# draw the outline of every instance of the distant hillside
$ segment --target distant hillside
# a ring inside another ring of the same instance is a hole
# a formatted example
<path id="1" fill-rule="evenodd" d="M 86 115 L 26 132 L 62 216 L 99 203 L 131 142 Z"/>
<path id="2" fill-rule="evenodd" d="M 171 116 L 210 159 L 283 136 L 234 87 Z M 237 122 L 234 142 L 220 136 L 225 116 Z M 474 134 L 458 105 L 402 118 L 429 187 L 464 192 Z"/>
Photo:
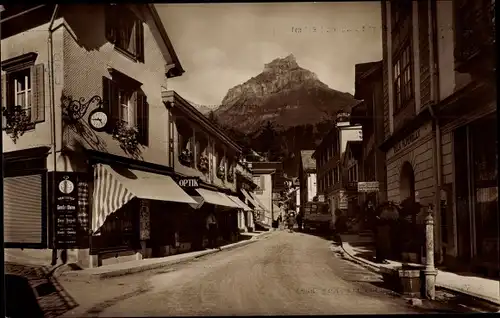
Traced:
<path id="1" fill-rule="evenodd" d="M 285 164 L 285 172 L 290 176 L 297 176 L 298 159 L 300 150 L 307 149 L 314 149 L 326 133 L 333 127 L 335 114 L 340 111 L 348 111 L 358 102 L 351 94 L 338 91 L 330 88 L 319 80 L 316 74 L 299 66 L 292 54 L 284 58 L 278 58 L 265 65 L 263 72 L 245 82 L 230 89 L 222 101 L 222 105 L 215 110 L 208 113 L 209 118 L 223 128 L 235 139 L 246 147 L 253 149 L 266 156 L 268 160 L 283 160 Z"/>
<path id="2" fill-rule="evenodd" d="M 230 89 L 224 98 L 220 107 L 215 110 L 215 115 L 220 122 L 246 133 L 250 133 L 261 127 L 268 121 L 286 129 L 298 125 L 315 124 L 327 119 L 339 111 L 348 111 L 356 101 L 352 95 L 332 89 L 318 79 L 314 73 L 299 66 L 292 54 L 284 58 L 278 58 L 265 65 L 263 72 L 245 82 Z"/>

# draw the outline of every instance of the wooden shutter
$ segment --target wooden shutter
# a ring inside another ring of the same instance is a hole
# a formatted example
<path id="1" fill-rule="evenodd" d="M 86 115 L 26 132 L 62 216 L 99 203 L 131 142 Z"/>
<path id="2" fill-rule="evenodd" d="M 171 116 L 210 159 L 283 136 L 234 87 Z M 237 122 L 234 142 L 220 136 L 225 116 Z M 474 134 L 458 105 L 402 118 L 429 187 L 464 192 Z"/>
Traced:
<path id="1" fill-rule="evenodd" d="M 147 98 L 142 91 L 137 91 L 137 101 L 136 105 L 137 117 L 137 123 L 139 135 L 139 141 L 142 145 L 147 146 L 149 145 L 149 133 L 148 135 L 149 129 L 149 106 L 147 102 Z"/>
<path id="2" fill-rule="evenodd" d="M 3 108 L 6 107 L 7 107 L 7 75 L 2 75 L 1 78 L 1 109 L 0 109 L 2 112 L 2 129 L 6 128 L 6 119 L 4 115 L 3 114 Z"/>
<path id="3" fill-rule="evenodd" d="M 114 44 L 116 41 L 116 19 L 117 17 L 115 13 L 116 13 L 115 6 L 111 5 L 105 5 L 105 34 L 106 38 L 109 42 Z"/>
<path id="4" fill-rule="evenodd" d="M 43 179 L 41 174 L 30 175 L 4 178 L 4 201 L 3 205 L 4 209 L 4 243 L 10 243 L 40 244 L 43 242 L 42 219 L 42 185 Z"/>
<path id="5" fill-rule="evenodd" d="M 144 62 L 144 30 L 143 23 L 139 18 L 136 22 L 136 29 L 135 27 L 136 35 L 136 57 L 139 62 Z"/>
<path id="6" fill-rule="evenodd" d="M 119 120 L 118 90 L 115 82 L 103 76 L 103 105 L 109 116 L 109 122 L 107 127 L 107 131 L 111 133 Z"/>
<path id="7" fill-rule="evenodd" d="M 45 107 L 44 74 L 44 64 L 38 64 L 31 67 L 32 96 L 31 115 L 31 122 L 43 122 L 45 119 Z"/>

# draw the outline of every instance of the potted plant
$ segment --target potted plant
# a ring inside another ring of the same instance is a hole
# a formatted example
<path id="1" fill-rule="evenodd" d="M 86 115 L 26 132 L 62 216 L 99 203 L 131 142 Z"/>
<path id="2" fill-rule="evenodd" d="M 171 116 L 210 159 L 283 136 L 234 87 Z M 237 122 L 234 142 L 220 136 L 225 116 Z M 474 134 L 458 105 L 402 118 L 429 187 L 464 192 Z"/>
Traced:
<path id="1" fill-rule="evenodd" d="M 190 149 L 186 148 L 187 149 L 183 149 L 179 156 L 179 160 L 183 165 L 190 166 L 192 162 L 193 158 L 193 155 Z"/>
<path id="2" fill-rule="evenodd" d="M 139 149 L 139 143 L 137 137 L 138 131 L 135 127 L 131 127 L 120 121 L 116 126 L 113 132 L 113 139 L 117 140 L 120 144 L 121 149 L 127 153 L 131 155 L 136 155 Z"/>
<path id="3" fill-rule="evenodd" d="M 6 131 L 11 137 L 14 143 L 16 143 L 17 139 L 24 134 L 27 129 L 29 129 L 30 123 L 30 114 L 28 110 L 24 109 L 19 105 L 15 105 L 17 106 L 4 107 L 2 113 L 5 118 L 5 125 Z"/>
<path id="4" fill-rule="evenodd" d="M 232 165 L 229 169 L 227 177 L 227 180 L 232 183 L 233 181 L 234 183 L 234 170 Z"/>
<path id="5" fill-rule="evenodd" d="M 209 168 L 209 161 L 207 156 L 203 154 L 200 157 L 198 164 L 198 168 L 201 172 L 205 173 L 208 172 Z"/>
<path id="6" fill-rule="evenodd" d="M 217 172 L 217 177 L 222 180 L 224 180 L 225 176 L 225 169 L 224 165 L 222 165 L 218 167 Z"/>

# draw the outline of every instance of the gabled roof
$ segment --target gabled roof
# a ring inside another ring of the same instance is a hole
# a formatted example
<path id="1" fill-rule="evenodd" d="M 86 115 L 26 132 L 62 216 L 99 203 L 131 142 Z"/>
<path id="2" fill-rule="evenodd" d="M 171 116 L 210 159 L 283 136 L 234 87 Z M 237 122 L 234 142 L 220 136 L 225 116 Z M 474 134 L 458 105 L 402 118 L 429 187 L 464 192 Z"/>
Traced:
<path id="1" fill-rule="evenodd" d="M 186 71 L 182 67 L 180 61 L 168 36 L 164 26 L 154 4 L 147 4 L 147 5 L 154 21 L 155 25 L 159 32 L 161 37 L 165 44 L 167 48 L 168 52 L 172 59 L 173 64 L 174 64 L 172 68 L 166 67 L 166 77 L 170 78 L 182 75 Z"/>
<path id="2" fill-rule="evenodd" d="M 314 152 L 314 150 L 301 150 L 300 155 L 301 153 L 301 164 L 304 171 L 311 171 L 311 170 L 315 171 L 316 169 L 316 162 L 314 158 L 312 156 Z"/>

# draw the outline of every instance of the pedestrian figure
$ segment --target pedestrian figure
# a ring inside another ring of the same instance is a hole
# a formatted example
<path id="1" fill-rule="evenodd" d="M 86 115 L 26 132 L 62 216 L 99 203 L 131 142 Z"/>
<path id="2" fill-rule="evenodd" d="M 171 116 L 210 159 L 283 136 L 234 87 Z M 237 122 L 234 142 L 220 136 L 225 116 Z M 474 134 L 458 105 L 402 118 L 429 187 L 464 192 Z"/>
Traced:
<path id="1" fill-rule="evenodd" d="M 290 233 L 294 232 L 293 231 L 293 227 L 295 223 L 295 219 L 293 211 L 292 213 L 289 213 L 288 218 L 288 228 Z"/>
<path id="2" fill-rule="evenodd" d="M 297 222 L 299 232 L 300 231 L 302 230 L 302 214 L 300 213 L 298 213 L 296 220 Z"/>
<path id="3" fill-rule="evenodd" d="M 280 214 L 277 219 L 278 224 L 278 228 L 281 229 L 282 221 L 283 221 L 282 219 L 282 215 Z"/>
<path id="4" fill-rule="evenodd" d="M 218 225 L 215 217 L 213 213 L 212 213 L 208 215 L 207 220 L 208 240 L 208 247 L 211 248 L 216 248 L 221 249 L 218 245 L 218 239 L 217 241 L 218 233 Z"/>

